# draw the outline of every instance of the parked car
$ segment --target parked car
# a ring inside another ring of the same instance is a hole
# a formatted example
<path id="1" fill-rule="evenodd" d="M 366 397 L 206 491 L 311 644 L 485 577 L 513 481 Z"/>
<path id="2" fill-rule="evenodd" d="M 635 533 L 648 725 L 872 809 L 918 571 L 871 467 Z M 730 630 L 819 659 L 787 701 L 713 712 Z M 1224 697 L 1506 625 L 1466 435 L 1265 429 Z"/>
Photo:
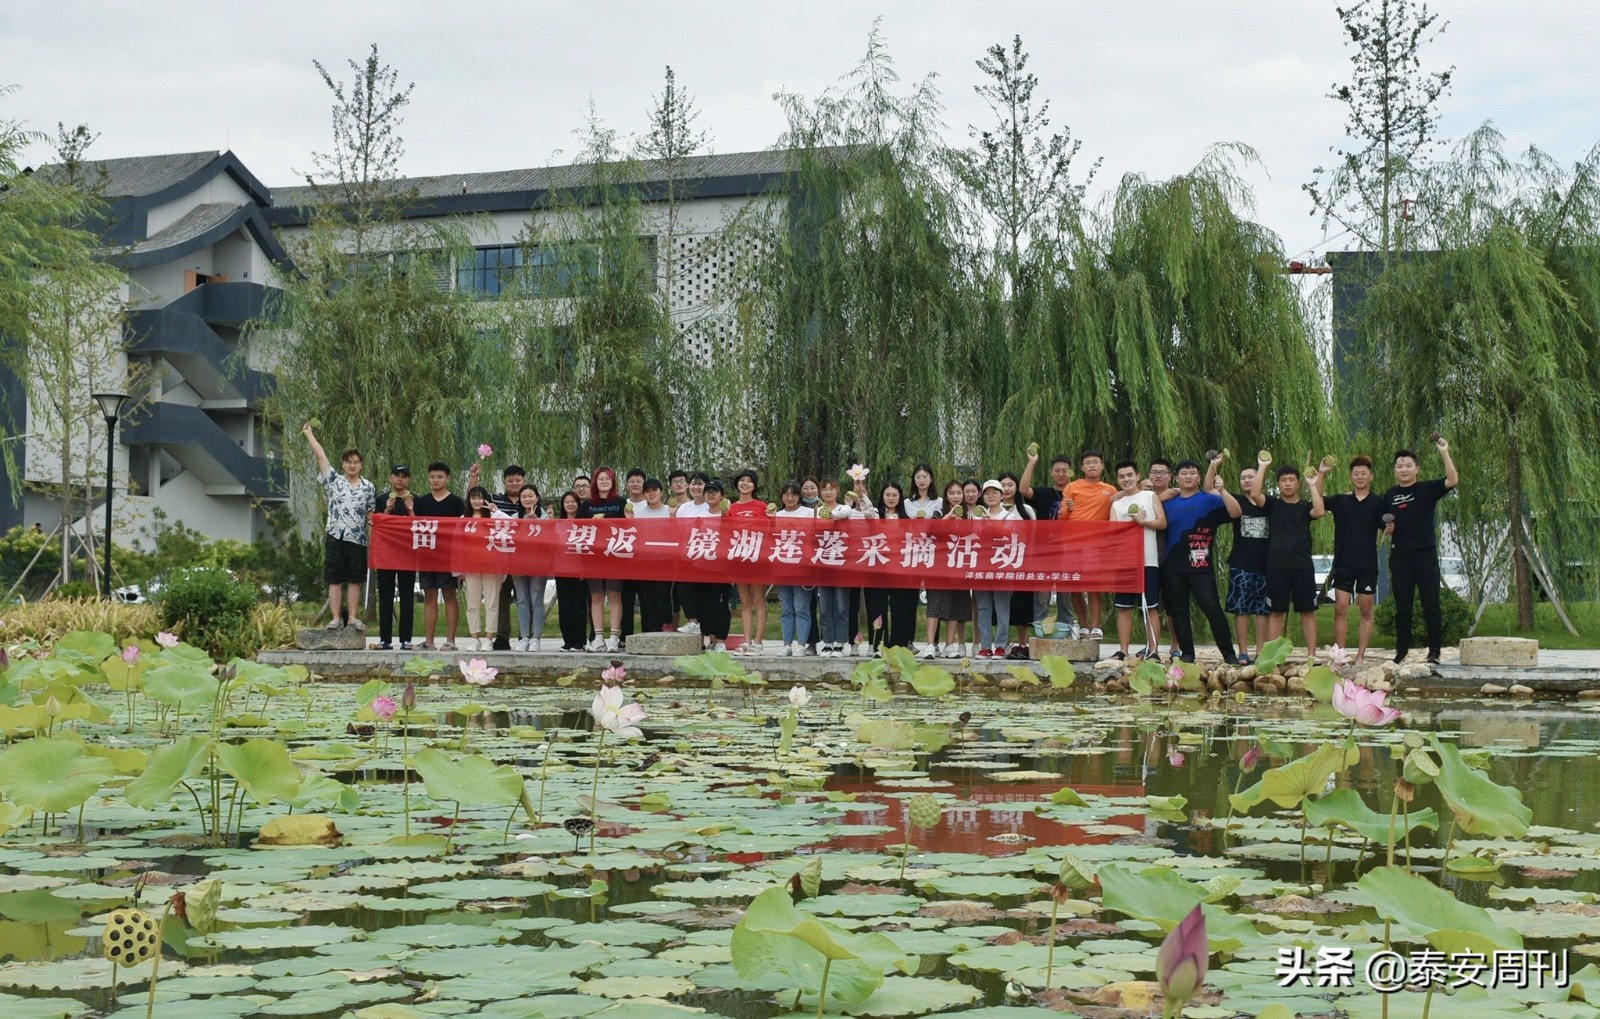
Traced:
<path id="1" fill-rule="evenodd" d="M 1333 557 L 1329 555 L 1314 555 L 1313 560 L 1316 582 L 1319 592 L 1322 592 L 1322 601 L 1327 604 L 1335 603 L 1335 597 L 1332 587 L 1328 583 L 1328 576 L 1332 566 Z"/>

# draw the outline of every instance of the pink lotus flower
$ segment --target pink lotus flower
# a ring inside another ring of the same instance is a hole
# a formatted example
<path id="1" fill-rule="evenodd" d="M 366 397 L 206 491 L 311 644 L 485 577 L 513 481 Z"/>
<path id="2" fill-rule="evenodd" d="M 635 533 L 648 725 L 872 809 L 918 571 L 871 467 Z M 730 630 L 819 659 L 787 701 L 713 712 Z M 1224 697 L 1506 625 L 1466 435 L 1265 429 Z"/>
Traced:
<path id="1" fill-rule="evenodd" d="M 123 650 L 121 654 L 121 658 L 127 665 L 131 666 L 135 664 L 139 661 L 141 653 L 138 645 L 128 645 Z"/>
<path id="2" fill-rule="evenodd" d="M 414 681 L 409 679 L 402 693 L 400 704 L 403 710 L 409 715 L 415 708 L 417 699 Z"/>
<path id="3" fill-rule="evenodd" d="M 477 448 L 477 452 L 480 459 L 485 459 L 493 454 L 493 450 L 492 446 L 486 443 L 482 443 Z"/>
<path id="4" fill-rule="evenodd" d="M 1175 746 L 1169 750 L 1168 755 L 1169 765 L 1175 768 L 1183 767 L 1186 759 L 1185 756 L 1179 748 Z"/>
<path id="5" fill-rule="evenodd" d="M 396 701 L 387 695 L 381 695 L 373 699 L 370 706 L 373 715 L 381 721 L 387 722 L 392 719 L 398 708 Z"/>
<path id="6" fill-rule="evenodd" d="M 1175 664 L 1167 670 L 1167 676 L 1166 689 L 1169 691 L 1178 691 L 1181 687 L 1181 683 L 1184 677 L 1184 670 L 1179 666 Z"/>
<path id="7" fill-rule="evenodd" d="M 1351 659 L 1348 649 L 1344 648 L 1336 643 L 1329 648 L 1328 655 L 1329 662 L 1335 666 L 1343 666 L 1349 663 Z"/>
<path id="8" fill-rule="evenodd" d="M 602 671 L 602 681 L 613 684 L 620 683 L 626 678 L 627 672 L 626 667 L 619 663 L 616 663 Z"/>
<path id="9" fill-rule="evenodd" d="M 1260 754 L 1260 745 L 1257 743 L 1252 745 L 1241 758 L 1240 763 L 1241 771 L 1246 774 L 1252 774 L 1258 763 Z"/>
<path id="10" fill-rule="evenodd" d="M 870 473 L 870 469 L 861 464 L 857 463 L 852 465 L 846 473 L 853 481 L 864 482 Z"/>
<path id="11" fill-rule="evenodd" d="M 1401 712 L 1386 706 L 1387 693 L 1381 691 L 1369 690 L 1349 679 L 1343 679 L 1333 688 L 1332 705 L 1342 715 L 1366 726 L 1380 726 L 1389 724 L 1400 717 Z"/>
<path id="12" fill-rule="evenodd" d="M 615 735 L 626 738 L 638 738 L 644 734 L 635 724 L 643 721 L 647 716 L 643 706 L 627 698 L 622 687 L 608 685 L 601 687 L 591 705 L 590 710 L 598 725 Z"/>
<path id="13" fill-rule="evenodd" d="M 155 641 L 161 648 L 168 649 L 174 647 L 180 642 L 178 637 L 173 633 L 166 631 L 161 631 L 155 636 Z"/>
<path id="14" fill-rule="evenodd" d="M 1158 950 L 1156 972 L 1161 989 L 1170 1010 L 1187 1002 L 1203 986 L 1209 963 L 1209 950 L 1204 917 L 1201 906 L 1197 903 L 1189 914 L 1168 935 Z"/>
<path id="15" fill-rule="evenodd" d="M 486 686 L 492 683 L 498 672 L 497 668 L 488 666 L 486 660 L 476 657 L 469 660 L 458 660 L 458 666 L 464 680 L 472 685 Z"/>

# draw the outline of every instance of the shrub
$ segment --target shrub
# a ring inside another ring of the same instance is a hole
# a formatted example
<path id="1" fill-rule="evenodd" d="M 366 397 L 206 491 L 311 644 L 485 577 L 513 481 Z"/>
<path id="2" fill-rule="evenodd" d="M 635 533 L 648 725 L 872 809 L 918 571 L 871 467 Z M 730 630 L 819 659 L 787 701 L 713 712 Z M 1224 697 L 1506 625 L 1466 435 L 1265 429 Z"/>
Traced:
<path id="1" fill-rule="evenodd" d="M 257 592 L 252 586 L 240 582 L 227 569 L 203 566 L 175 573 L 170 576 L 161 596 L 162 615 L 166 625 L 188 642 L 207 651 L 215 659 L 225 661 L 234 657 L 251 657 L 261 646 L 253 641 L 252 619 L 257 603 Z"/>
<path id="2" fill-rule="evenodd" d="M 1472 623 L 1473 610 L 1466 600 L 1448 587 L 1441 585 L 1440 600 L 1442 627 L 1442 644 L 1455 646 L 1467 635 Z M 1392 640 L 1395 635 L 1396 600 L 1392 597 L 1379 603 L 1374 610 L 1375 627 L 1379 634 Z M 1410 647 L 1427 647 L 1427 637 L 1419 597 L 1414 601 Z"/>
<path id="3" fill-rule="evenodd" d="M 81 580 L 74 580 L 57 586 L 51 592 L 50 597 L 54 599 L 83 601 L 98 597 L 99 593 L 93 583 Z"/>

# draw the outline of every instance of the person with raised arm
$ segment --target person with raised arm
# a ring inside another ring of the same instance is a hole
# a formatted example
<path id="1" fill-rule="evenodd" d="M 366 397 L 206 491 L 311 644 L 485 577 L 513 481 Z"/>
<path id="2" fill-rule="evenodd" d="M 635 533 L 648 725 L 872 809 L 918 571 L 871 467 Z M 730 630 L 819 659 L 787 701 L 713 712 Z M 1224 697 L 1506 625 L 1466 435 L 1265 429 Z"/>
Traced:
<path id="1" fill-rule="evenodd" d="M 1178 658 L 1188 663 L 1196 661 L 1190 603 L 1197 605 L 1211 627 L 1213 638 L 1227 665 L 1240 665 L 1219 599 L 1214 567 L 1216 529 L 1241 516 L 1240 504 L 1215 477 L 1215 469 L 1222 459 L 1217 453 L 1207 474 L 1213 485 L 1212 491 L 1201 491 L 1199 464 L 1186 460 L 1178 463 L 1176 493 L 1163 502 L 1168 524 L 1165 534 L 1163 591 Z"/>
<path id="2" fill-rule="evenodd" d="M 1382 496 L 1383 511 L 1394 516 L 1384 529 L 1390 537 L 1390 582 L 1396 602 L 1396 663 L 1403 663 L 1409 651 L 1414 594 L 1421 599 L 1428 644 L 1428 663 L 1439 663 L 1442 640 L 1442 620 L 1440 606 L 1440 579 L 1436 527 L 1436 505 L 1459 484 L 1459 476 L 1444 437 L 1436 433 L 1431 437 L 1444 465 L 1444 477 L 1426 481 L 1418 481 L 1419 462 L 1415 453 L 1402 448 L 1394 457 L 1395 484 Z"/>
<path id="3" fill-rule="evenodd" d="M 1311 523 L 1326 513 L 1321 493 L 1322 482 L 1333 461 L 1325 459 L 1308 486 L 1310 501 L 1300 498 L 1301 470 L 1290 463 L 1280 466 L 1276 473 L 1279 494 L 1274 497 L 1263 493 L 1263 482 L 1272 460 L 1270 452 L 1263 450 L 1258 453 L 1257 469 L 1248 494 L 1252 504 L 1266 509 L 1269 528 L 1266 578 L 1269 613 L 1268 640 L 1285 635 L 1286 619 L 1291 603 L 1299 615 L 1309 663 L 1315 663 L 1317 646 L 1316 608 L 1318 595 L 1312 551 Z"/>
<path id="4" fill-rule="evenodd" d="M 340 456 L 341 469 L 337 471 L 332 467 L 326 452 L 314 433 L 313 424 L 309 422 L 302 429 L 317 463 L 317 478 L 324 491 L 327 505 L 324 576 L 328 589 L 328 603 L 331 616 L 327 628 L 338 629 L 347 625 L 360 632 L 366 628 L 360 617 L 362 589 L 367 577 L 371 518 L 376 509 L 376 488 L 362 476 L 363 456 L 356 448 L 345 449 Z"/>

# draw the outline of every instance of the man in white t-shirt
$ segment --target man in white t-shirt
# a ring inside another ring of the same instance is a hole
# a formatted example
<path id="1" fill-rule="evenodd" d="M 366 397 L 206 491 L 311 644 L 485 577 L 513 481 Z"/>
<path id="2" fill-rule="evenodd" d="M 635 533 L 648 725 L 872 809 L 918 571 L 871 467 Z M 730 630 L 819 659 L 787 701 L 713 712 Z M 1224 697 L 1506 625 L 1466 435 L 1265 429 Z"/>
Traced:
<path id="1" fill-rule="evenodd" d="M 1153 491 L 1140 488 L 1140 472 L 1136 462 L 1126 460 L 1117 464 L 1114 471 L 1120 491 L 1111 504 L 1110 520 L 1114 522 L 1134 522 L 1144 528 L 1144 591 L 1116 594 L 1113 601 L 1118 614 L 1118 631 L 1120 650 L 1113 657 L 1123 661 L 1129 657 L 1133 613 L 1136 608 L 1143 612 L 1146 645 L 1136 656 L 1141 659 L 1156 656 L 1159 644 L 1160 550 L 1156 532 L 1165 530 L 1166 520 L 1162 502 Z"/>

